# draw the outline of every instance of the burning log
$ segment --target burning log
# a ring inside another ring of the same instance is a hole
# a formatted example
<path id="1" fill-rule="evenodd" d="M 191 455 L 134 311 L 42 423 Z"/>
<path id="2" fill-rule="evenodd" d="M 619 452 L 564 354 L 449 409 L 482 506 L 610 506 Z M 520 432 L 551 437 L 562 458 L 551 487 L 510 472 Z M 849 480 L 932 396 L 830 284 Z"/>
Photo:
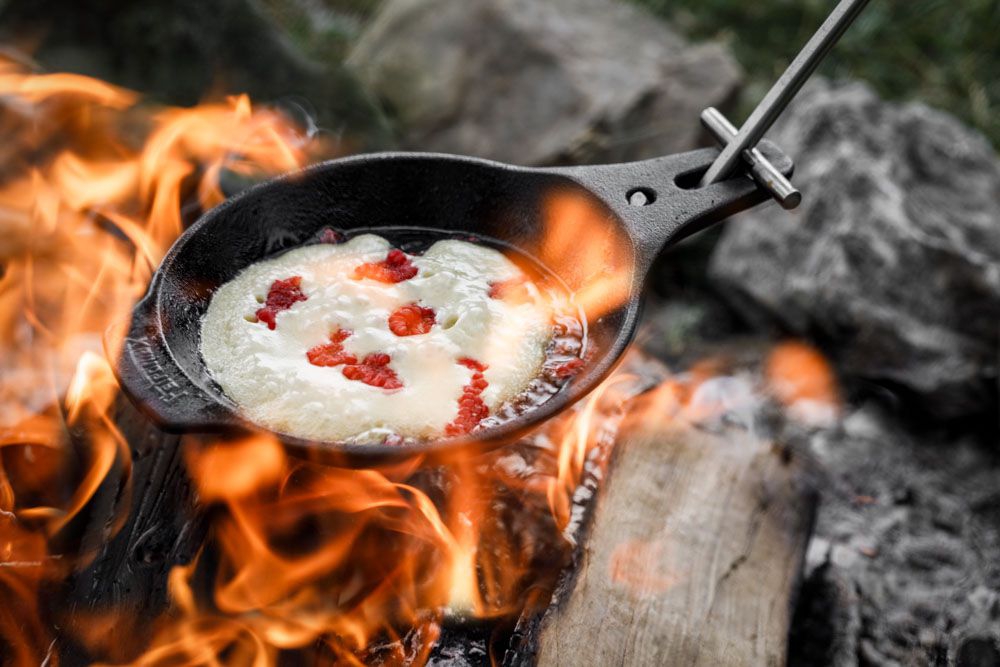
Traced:
<path id="1" fill-rule="evenodd" d="M 608 478 L 593 511 L 591 526 L 580 550 L 578 568 L 557 591 L 551 608 L 540 622 L 526 632 L 525 643 L 540 665 L 617 664 L 682 664 L 687 665 L 784 664 L 791 617 L 817 503 L 804 460 L 789 450 L 756 435 L 753 428 L 720 420 L 706 424 L 676 414 L 676 388 L 668 384 L 640 401 L 616 446 Z M 523 664 L 524 658 L 508 659 L 508 664 Z"/>

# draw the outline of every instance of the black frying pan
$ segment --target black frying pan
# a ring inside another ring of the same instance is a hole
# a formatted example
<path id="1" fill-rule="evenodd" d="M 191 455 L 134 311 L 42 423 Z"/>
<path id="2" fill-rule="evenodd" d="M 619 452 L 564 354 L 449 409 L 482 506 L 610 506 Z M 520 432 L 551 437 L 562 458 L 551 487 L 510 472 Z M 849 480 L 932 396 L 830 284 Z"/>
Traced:
<path id="1" fill-rule="evenodd" d="M 799 195 L 784 177 L 790 176 L 793 163 L 774 146 L 759 140 L 869 0 L 841 0 L 738 131 L 710 108 L 702 121 L 724 143 L 723 151 L 708 149 L 628 164 L 570 168 L 526 169 L 471 158 L 423 154 L 380 154 L 333 161 L 257 186 L 207 213 L 177 240 L 154 275 L 147 295 L 135 308 L 118 369 L 121 385 L 138 407 L 165 429 L 176 431 L 231 431 L 252 428 L 209 376 L 199 353 L 200 322 L 215 289 L 255 261 L 316 239 L 320 231 L 330 226 L 349 231 L 368 229 L 396 237 L 400 226 L 484 237 L 536 256 L 573 291 L 583 293 L 606 273 L 623 279 L 621 298 L 608 307 L 586 311 L 590 362 L 550 400 L 516 419 L 467 437 L 408 447 L 365 446 L 331 442 L 315 443 L 281 435 L 287 444 L 309 454 L 354 464 L 399 454 L 432 453 L 464 447 L 487 448 L 510 442 L 588 393 L 611 371 L 636 332 L 642 285 L 652 261 L 662 248 L 771 196 L 794 208 Z M 575 215 L 553 219 L 548 205 L 557 198 L 573 198 Z M 554 228 L 561 238 L 571 240 L 556 253 L 546 251 L 545 238 Z M 599 270 L 581 258 L 597 244 L 604 253 Z M 736 171 L 741 162 L 749 173 Z"/>
<path id="2" fill-rule="evenodd" d="M 743 173 L 701 188 L 699 179 L 720 152 L 714 148 L 640 162 L 606 166 L 530 169 L 463 157 L 427 154 L 377 154 L 332 161 L 261 184 L 209 211 L 177 240 L 153 277 L 147 295 L 135 307 L 118 368 L 120 383 L 132 401 L 164 430 L 186 432 L 227 432 L 253 428 L 211 379 L 200 355 L 200 322 L 215 290 L 253 262 L 316 239 L 324 228 L 386 230 L 409 227 L 486 237 L 536 256 L 543 254 L 546 225 L 576 225 L 576 218 L 546 219 L 546 207 L 554 197 L 569 197 L 584 204 L 589 222 L 599 221 L 603 234 L 573 228 L 558 230 L 578 237 L 581 252 L 598 242 L 606 254 L 605 270 L 624 278 L 625 297 L 612 308 L 587 314 L 588 343 L 592 348 L 589 364 L 550 400 L 513 421 L 470 436 L 406 448 L 308 442 L 281 435 L 282 440 L 294 448 L 351 463 L 364 463 L 380 457 L 467 447 L 487 448 L 510 442 L 588 393 L 612 370 L 634 335 L 641 304 L 641 288 L 649 267 L 662 248 L 731 215 L 768 199 L 771 195 Z M 572 291 L 584 290 L 599 278 L 582 266 L 572 248 L 558 256 L 545 256 L 544 262 Z M 778 172 L 790 175 L 793 162 L 766 141 L 758 146 Z"/>

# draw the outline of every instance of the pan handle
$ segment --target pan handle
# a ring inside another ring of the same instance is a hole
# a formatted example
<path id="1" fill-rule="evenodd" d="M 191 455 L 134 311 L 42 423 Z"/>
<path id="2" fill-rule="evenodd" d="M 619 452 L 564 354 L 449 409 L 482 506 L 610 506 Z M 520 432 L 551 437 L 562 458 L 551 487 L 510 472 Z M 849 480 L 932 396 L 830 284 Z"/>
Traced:
<path id="1" fill-rule="evenodd" d="M 662 249 L 735 214 L 771 199 L 771 193 L 759 185 L 743 170 L 722 181 L 704 186 L 700 184 L 701 178 L 720 153 L 719 149 L 708 148 L 632 163 L 563 168 L 549 170 L 569 177 L 602 199 L 627 226 L 638 253 L 639 266 L 645 271 Z M 771 142 L 764 140 L 757 147 L 775 169 L 789 178 L 794 170 L 793 161 Z"/>

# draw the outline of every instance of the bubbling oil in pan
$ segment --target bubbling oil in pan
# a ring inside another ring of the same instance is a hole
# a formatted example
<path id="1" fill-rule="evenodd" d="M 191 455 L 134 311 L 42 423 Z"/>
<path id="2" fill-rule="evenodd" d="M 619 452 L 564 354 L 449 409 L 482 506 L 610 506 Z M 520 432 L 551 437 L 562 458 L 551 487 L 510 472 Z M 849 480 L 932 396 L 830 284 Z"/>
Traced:
<path id="1" fill-rule="evenodd" d="M 565 285 L 533 257 L 486 237 L 402 227 L 352 230 L 350 236 L 331 228 L 323 229 L 311 242 L 260 261 L 218 291 L 202 325 L 202 355 L 218 384 L 252 422 L 290 436 L 380 446 L 406 446 L 437 439 L 471 434 L 512 421 L 545 403 L 582 369 L 587 351 L 585 321 Z M 469 326 L 447 332 L 455 323 L 455 307 L 463 306 L 487 318 L 479 340 L 468 341 Z M 485 354 L 442 359 L 440 349 L 455 350 L 455 341 L 444 337 L 450 333 L 462 344 Z M 282 313 L 310 300 L 293 268 L 302 258 L 308 285 L 316 300 L 283 317 Z M 442 322 L 424 300 L 451 314 Z M 339 249 L 300 251 L 315 244 L 334 244 Z M 259 379 L 254 376 L 261 357 L 268 360 Z M 330 339 L 314 340 L 324 323 Z M 295 253 L 293 261 L 276 268 L 287 253 Z M 257 400 L 260 385 L 272 399 Z M 432 290 L 443 283 L 447 300 Z M 241 337 L 250 337 L 258 347 L 246 347 Z M 336 289 L 352 282 L 351 290 Z"/>

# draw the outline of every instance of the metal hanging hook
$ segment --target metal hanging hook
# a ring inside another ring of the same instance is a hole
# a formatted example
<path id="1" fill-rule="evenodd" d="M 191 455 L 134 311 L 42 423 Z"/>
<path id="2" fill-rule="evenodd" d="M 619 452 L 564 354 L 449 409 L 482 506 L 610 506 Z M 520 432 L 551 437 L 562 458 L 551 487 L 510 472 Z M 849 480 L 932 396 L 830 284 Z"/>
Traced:
<path id="1" fill-rule="evenodd" d="M 822 60 L 868 3 L 870 0 L 842 0 L 803 48 L 754 110 L 733 139 L 726 144 L 718 157 L 701 179 L 701 185 L 705 186 L 725 179 L 730 176 L 747 151 L 756 145 L 786 107 Z"/>

